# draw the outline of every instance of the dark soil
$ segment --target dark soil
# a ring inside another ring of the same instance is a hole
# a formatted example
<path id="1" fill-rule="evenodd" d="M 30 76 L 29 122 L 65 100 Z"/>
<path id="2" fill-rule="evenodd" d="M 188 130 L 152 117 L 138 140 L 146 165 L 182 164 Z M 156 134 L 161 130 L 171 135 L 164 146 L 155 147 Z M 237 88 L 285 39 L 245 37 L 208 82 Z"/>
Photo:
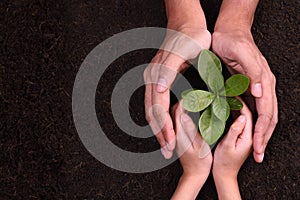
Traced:
<path id="1" fill-rule="evenodd" d="M 132 28 L 153 26 L 158 27 L 165 27 L 167 21 L 162 0 L 143 1 L 133 0 L 129 1 L 113 0 L 92 1 L 84 0 L 42 0 L 38 1 L 26 0 L 0 1 L 0 90 L 1 112 L 0 153 L 0 199 L 168 199 L 172 195 L 182 171 L 178 161 L 160 170 L 143 174 L 133 174 L 116 171 L 100 163 L 82 145 L 73 123 L 71 98 L 73 85 L 76 74 L 83 60 L 92 49 L 105 39 L 115 34 Z M 300 169 L 299 140 L 300 115 L 299 100 L 300 89 L 299 30 L 299 0 L 279 0 L 277 1 L 261 1 L 256 12 L 253 30 L 255 41 L 267 59 L 277 79 L 277 90 L 279 106 L 279 123 L 270 141 L 265 154 L 265 161 L 261 164 L 255 163 L 252 157 L 248 159 L 239 174 L 240 189 L 244 199 L 300 199 L 299 176 Z M 140 64 L 149 62 L 155 54 L 155 50 L 142 50 L 129 53 L 116 60 L 105 73 L 105 77 L 100 80 L 97 96 L 96 108 L 100 122 L 110 139 L 116 144 L 124 149 L 137 152 L 147 152 L 157 149 L 158 145 L 154 137 L 146 140 L 129 137 L 116 126 L 111 115 L 110 106 L 110 97 L 114 84 L 128 70 Z M 140 125 L 145 125 L 143 106 L 143 87 L 136 92 L 131 101 L 132 118 Z M 206 12 L 209 28 L 211 32 L 218 13 L 220 1 L 203 0 L 203 6 Z M 199 199 L 216 199 L 217 196 L 212 177 L 209 178 L 199 195 Z"/>

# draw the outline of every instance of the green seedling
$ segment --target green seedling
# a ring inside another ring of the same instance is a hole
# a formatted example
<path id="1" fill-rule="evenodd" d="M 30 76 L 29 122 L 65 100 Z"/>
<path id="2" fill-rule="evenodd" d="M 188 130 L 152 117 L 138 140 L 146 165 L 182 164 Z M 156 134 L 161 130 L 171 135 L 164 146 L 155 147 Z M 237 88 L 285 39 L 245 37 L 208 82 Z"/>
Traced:
<path id="1" fill-rule="evenodd" d="M 187 111 L 194 112 L 198 112 L 203 111 L 200 117 L 198 125 L 203 139 L 210 145 L 214 144 L 221 136 L 224 131 L 226 122 L 229 116 L 231 110 L 242 110 L 243 104 L 237 99 L 235 97 L 240 95 L 246 91 L 249 85 L 249 78 L 240 74 L 232 75 L 224 84 L 224 78 L 222 74 L 222 65 L 219 59 L 215 54 L 208 50 L 202 50 L 198 59 L 198 70 L 201 78 L 206 84 L 210 91 L 191 89 L 187 90 L 182 93 L 183 102 L 183 106 Z"/>

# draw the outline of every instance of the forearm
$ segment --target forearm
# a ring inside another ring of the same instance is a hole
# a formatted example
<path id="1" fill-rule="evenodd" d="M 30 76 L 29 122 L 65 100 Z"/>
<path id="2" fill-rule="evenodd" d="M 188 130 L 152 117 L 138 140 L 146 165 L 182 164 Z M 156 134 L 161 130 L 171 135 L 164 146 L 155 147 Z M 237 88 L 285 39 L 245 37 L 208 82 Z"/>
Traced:
<path id="1" fill-rule="evenodd" d="M 214 179 L 217 190 L 218 196 L 220 200 L 241 200 L 241 198 L 238 185 L 237 178 L 229 178 L 222 176 L 214 175 Z"/>
<path id="2" fill-rule="evenodd" d="M 200 4 L 199 0 L 165 0 L 166 12 L 168 19 L 168 24 L 181 26 L 185 25 L 188 26 L 192 25 L 193 26 L 195 25 L 205 27 L 206 29 L 206 22 L 204 13 Z"/>
<path id="3" fill-rule="evenodd" d="M 202 187 L 205 182 L 207 178 L 207 176 L 197 177 L 193 177 L 182 175 L 180 179 L 177 187 L 171 199 L 174 200 L 194 200 L 197 196 Z"/>
<path id="4" fill-rule="evenodd" d="M 220 31 L 224 32 L 231 31 L 235 29 L 239 29 L 246 30 L 250 31 L 253 22 L 254 16 L 255 11 L 259 0 L 223 0 L 220 10 L 220 11 L 215 27 L 215 31 Z"/>

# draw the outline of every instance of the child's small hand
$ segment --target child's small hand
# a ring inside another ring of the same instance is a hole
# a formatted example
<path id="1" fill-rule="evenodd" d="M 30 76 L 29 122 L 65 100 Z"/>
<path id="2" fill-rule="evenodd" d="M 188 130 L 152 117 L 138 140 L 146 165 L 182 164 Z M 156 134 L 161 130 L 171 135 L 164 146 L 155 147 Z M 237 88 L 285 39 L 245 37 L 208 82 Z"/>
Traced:
<path id="1" fill-rule="evenodd" d="M 191 176 L 199 176 L 206 177 L 209 175 L 212 163 L 212 157 L 211 150 L 209 146 L 202 138 L 197 129 L 197 128 L 192 120 L 185 112 L 182 106 L 182 101 L 173 107 L 173 111 L 176 130 L 176 151 L 182 165 L 184 171 L 184 175 Z"/>
<path id="2" fill-rule="evenodd" d="M 249 155 L 252 149 L 252 114 L 244 102 L 242 111 L 241 109 L 241 114 L 235 121 L 231 126 L 227 134 L 218 145 L 216 149 L 214 154 L 214 158 L 213 173 L 216 174 L 229 176 L 236 177 L 240 168 Z"/>
<path id="3" fill-rule="evenodd" d="M 196 127 L 191 118 L 187 115 L 182 107 L 182 101 L 173 107 L 173 119 L 175 123 L 176 131 L 176 151 L 179 158 L 184 171 L 181 177 L 175 192 L 172 197 L 172 200 L 195 199 L 198 193 L 202 187 L 206 180 L 210 172 L 211 167 L 212 163 L 212 156 L 210 147 L 203 140 L 198 132 Z"/>
<path id="4" fill-rule="evenodd" d="M 247 107 L 245 103 L 243 103 L 243 108 L 240 115 L 231 126 L 227 134 L 218 145 L 215 151 L 214 155 L 213 170 L 213 174 L 216 186 L 218 193 L 219 199 L 228 199 L 232 200 L 241 199 L 238 187 L 237 176 L 240 168 L 249 155 L 252 149 L 252 115 L 250 111 Z"/>

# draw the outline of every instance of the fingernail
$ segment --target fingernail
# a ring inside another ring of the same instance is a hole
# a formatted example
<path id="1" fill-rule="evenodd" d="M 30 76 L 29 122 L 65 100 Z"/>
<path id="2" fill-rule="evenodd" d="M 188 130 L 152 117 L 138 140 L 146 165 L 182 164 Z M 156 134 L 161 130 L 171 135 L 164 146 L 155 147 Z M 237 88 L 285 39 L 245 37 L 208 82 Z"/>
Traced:
<path id="1" fill-rule="evenodd" d="M 167 83 L 165 79 L 160 78 L 158 81 L 157 87 L 157 91 L 160 92 L 164 92 L 165 91 L 167 87 Z"/>
<path id="2" fill-rule="evenodd" d="M 161 150 L 161 152 L 165 159 L 168 159 L 172 157 L 172 151 L 168 151 L 166 147 L 162 147 Z"/>
<path id="3" fill-rule="evenodd" d="M 189 119 L 189 116 L 187 114 L 183 113 L 181 115 L 181 121 L 182 123 L 186 123 Z"/>
<path id="4" fill-rule="evenodd" d="M 262 88 L 260 83 L 256 83 L 253 87 L 252 90 L 253 88 L 253 95 L 257 97 L 261 97 L 262 95 Z"/>
<path id="5" fill-rule="evenodd" d="M 238 119 L 239 122 L 243 123 L 245 120 L 246 119 L 244 115 L 240 115 Z"/>
<path id="6" fill-rule="evenodd" d="M 259 161 L 262 162 L 264 158 L 264 153 L 260 154 L 258 156 Z"/>
<path id="7" fill-rule="evenodd" d="M 166 157 L 166 155 L 167 151 L 166 153 L 167 149 L 163 147 L 160 149 L 163 156 Z"/>
<path id="8" fill-rule="evenodd" d="M 172 151 L 171 144 L 167 143 L 166 148 L 168 151 Z"/>

